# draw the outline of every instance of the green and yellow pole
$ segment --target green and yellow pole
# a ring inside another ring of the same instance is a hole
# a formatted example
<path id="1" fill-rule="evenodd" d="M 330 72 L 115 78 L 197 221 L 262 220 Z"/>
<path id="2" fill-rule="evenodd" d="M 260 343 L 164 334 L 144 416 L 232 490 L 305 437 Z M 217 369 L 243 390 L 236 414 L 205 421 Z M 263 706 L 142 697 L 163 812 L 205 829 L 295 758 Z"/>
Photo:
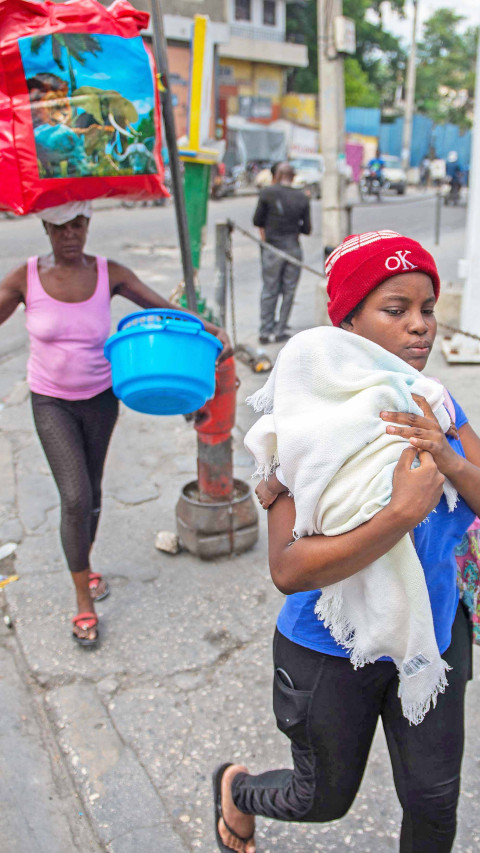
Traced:
<path id="1" fill-rule="evenodd" d="M 188 227 L 193 267 L 197 272 L 200 267 L 201 252 L 207 220 L 211 165 L 206 163 L 198 162 L 184 162 L 184 187 Z"/>
<path id="2" fill-rule="evenodd" d="M 163 114 L 166 139 L 169 154 L 175 209 L 188 309 L 195 312 L 197 308 L 197 303 L 194 284 L 194 271 L 188 229 L 188 219 L 186 211 L 186 202 L 182 183 L 179 157 L 175 132 L 173 106 L 170 87 L 167 58 L 167 46 L 163 22 L 163 17 L 160 0 L 151 0 L 153 43 L 154 54 L 158 73 L 158 81 Z"/>
<path id="3" fill-rule="evenodd" d="M 212 46 L 209 37 L 209 18 L 204 15 L 195 15 L 192 45 L 192 62 L 189 109 L 188 148 L 180 151 L 180 156 L 184 164 L 184 185 L 187 213 L 188 226 L 194 269 L 198 270 L 200 266 L 202 239 L 206 225 L 209 194 L 211 165 L 218 160 L 218 151 L 203 147 L 205 133 L 211 108 L 211 81 L 209 70 L 212 66 Z"/>

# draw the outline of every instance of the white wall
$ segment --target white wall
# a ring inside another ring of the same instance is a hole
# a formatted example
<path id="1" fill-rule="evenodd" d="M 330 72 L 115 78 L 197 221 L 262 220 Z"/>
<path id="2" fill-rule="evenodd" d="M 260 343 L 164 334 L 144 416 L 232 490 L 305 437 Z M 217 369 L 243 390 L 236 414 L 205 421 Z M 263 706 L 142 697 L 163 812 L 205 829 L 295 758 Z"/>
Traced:
<path id="1" fill-rule="evenodd" d="M 235 20 L 235 0 L 228 0 L 228 23 L 236 28 L 254 28 L 262 31 L 268 39 L 268 32 L 274 32 L 285 37 L 286 5 L 284 0 L 276 0 L 276 21 L 275 26 L 263 25 L 263 0 L 251 0 L 251 21 Z M 261 31 L 257 34 L 253 37 L 261 38 Z"/>

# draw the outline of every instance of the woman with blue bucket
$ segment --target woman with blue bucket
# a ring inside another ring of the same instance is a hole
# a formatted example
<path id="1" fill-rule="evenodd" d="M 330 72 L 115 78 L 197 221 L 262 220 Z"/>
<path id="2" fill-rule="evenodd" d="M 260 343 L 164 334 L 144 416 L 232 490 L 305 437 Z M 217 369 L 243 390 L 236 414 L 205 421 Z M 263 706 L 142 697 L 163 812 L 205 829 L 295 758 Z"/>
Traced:
<path id="1" fill-rule="evenodd" d="M 93 208 L 90 202 L 71 202 L 38 213 L 51 244 L 51 252 L 45 256 L 28 258 L 28 262 L 6 276 L 0 284 L 0 324 L 7 320 L 21 302 L 25 305 L 26 324 L 30 339 L 30 353 L 27 372 L 35 426 L 60 494 L 61 504 L 61 541 L 76 591 L 77 613 L 73 619 L 73 639 L 82 646 L 95 646 L 99 636 L 95 602 L 109 595 L 108 585 L 100 573 L 92 571 L 90 554 L 99 520 L 103 469 L 109 443 L 118 413 L 118 400 L 112 390 L 112 370 L 104 352 L 111 325 L 110 302 L 113 295 L 120 295 L 145 309 L 178 309 L 142 282 L 133 271 L 112 260 L 83 253 Z M 229 340 L 225 332 L 209 323 L 203 323 L 206 331 L 216 336 L 223 347 L 220 359 L 232 354 Z"/>

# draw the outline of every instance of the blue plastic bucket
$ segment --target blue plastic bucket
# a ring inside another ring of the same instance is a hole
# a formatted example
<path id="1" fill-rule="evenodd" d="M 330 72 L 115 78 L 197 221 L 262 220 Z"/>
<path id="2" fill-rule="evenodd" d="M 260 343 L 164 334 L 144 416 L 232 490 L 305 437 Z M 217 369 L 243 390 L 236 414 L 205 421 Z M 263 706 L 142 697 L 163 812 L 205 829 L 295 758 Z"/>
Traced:
<path id="1" fill-rule="evenodd" d="M 119 322 L 117 332 L 106 341 L 104 350 L 106 358 L 111 362 L 113 391 L 128 407 L 144 413 L 161 415 L 184 414 L 200 409 L 213 395 L 215 388 L 215 362 L 222 345 L 215 337 L 205 331 L 204 325 L 200 319 L 186 312 L 164 309 L 152 309 L 127 315 Z"/>

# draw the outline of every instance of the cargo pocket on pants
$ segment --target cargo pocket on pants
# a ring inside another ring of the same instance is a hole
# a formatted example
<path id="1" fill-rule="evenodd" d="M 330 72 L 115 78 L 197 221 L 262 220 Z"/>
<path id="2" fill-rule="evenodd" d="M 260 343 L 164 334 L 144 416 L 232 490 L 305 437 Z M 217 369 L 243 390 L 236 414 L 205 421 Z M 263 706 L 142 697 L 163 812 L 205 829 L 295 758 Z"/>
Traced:
<path id="1" fill-rule="evenodd" d="M 273 708 L 278 729 L 291 739 L 301 745 L 309 746 L 308 724 L 308 714 L 312 692 L 300 690 L 287 686 L 282 680 L 277 671 L 275 670 L 273 688 Z"/>

